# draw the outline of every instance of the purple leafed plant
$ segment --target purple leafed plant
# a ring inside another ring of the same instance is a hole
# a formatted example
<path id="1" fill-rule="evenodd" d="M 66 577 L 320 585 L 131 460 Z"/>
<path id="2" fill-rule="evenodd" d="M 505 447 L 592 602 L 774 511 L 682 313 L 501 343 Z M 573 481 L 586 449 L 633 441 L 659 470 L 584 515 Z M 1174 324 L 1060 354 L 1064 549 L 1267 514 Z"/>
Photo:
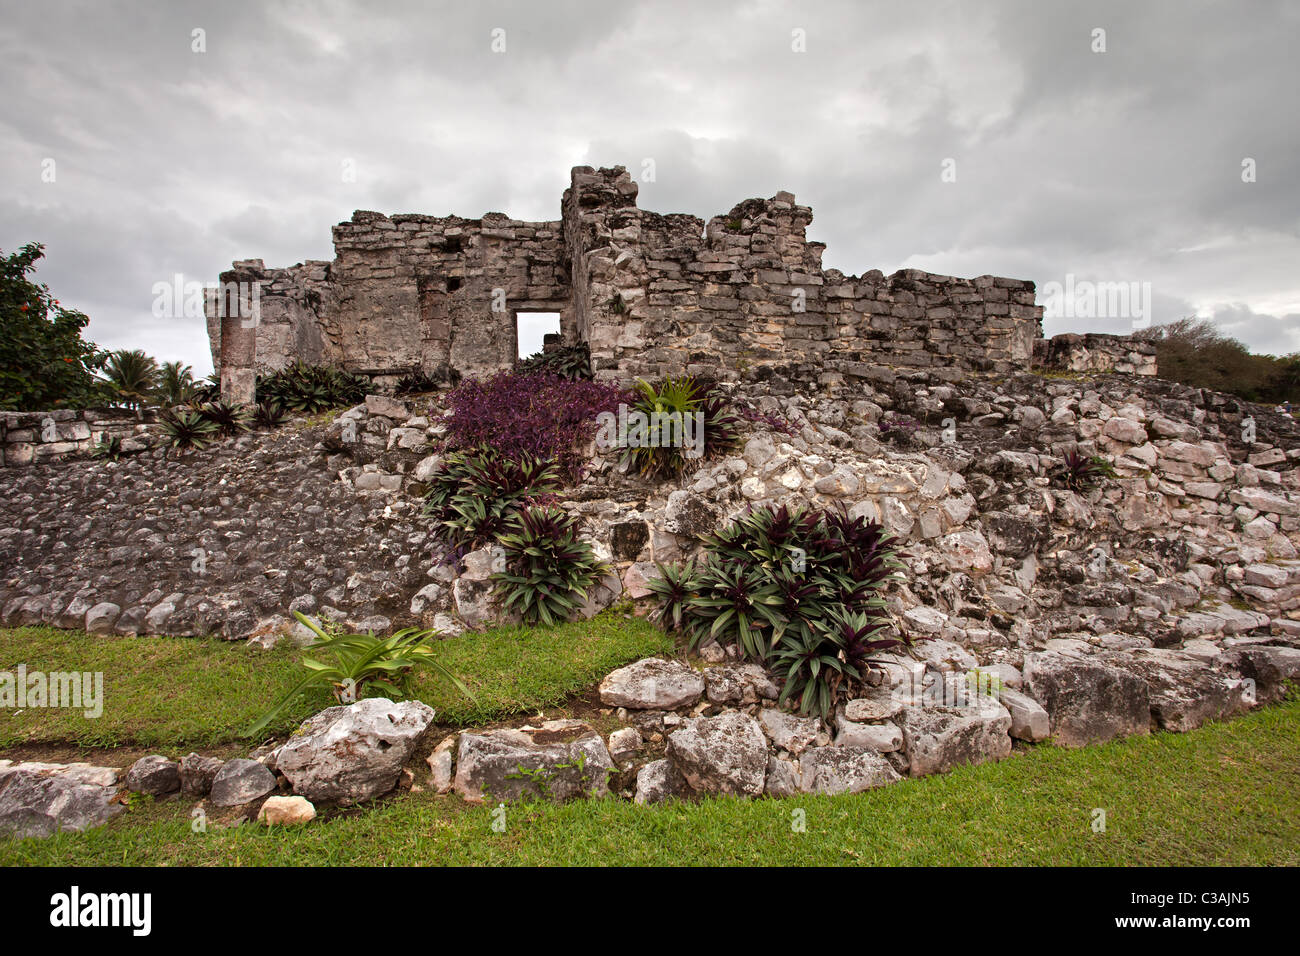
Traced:
<path id="1" fill-rule="evenodd" d="M 445 449 L 487 447 L 516 460 L 527 454 L 543 461 L 554 461 L 566 479 L 575 482 L 582 478 L 582 449 L 595 435 L 597 415 L 604 410 L 616 414 L 620 402 L 629 401 L 628 393 L 616 385 L 586 381 L 571 381 L 554 374 L 504 371 L 485 379 L 468 379 L 447 395 L 447 411 L 442 420 L 446 428 Z"/>

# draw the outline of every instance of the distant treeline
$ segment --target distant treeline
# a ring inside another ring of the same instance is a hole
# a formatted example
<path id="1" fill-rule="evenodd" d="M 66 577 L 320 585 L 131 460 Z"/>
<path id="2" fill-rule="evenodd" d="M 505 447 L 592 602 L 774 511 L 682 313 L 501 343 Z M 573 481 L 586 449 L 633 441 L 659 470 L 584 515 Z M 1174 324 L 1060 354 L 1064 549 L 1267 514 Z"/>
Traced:
<path id="1" fill-rule="evenodd" d="M 1139 331 L 1133 337 L 1151 342 L 1157 347 L 1158 376 L 1188 385 L 1207 388 L 1235 395 L 1248 401 L 1271 404 L 1300 403 L 1300 352 L 1281 357 L 1251 353 L 1245 344 L 1222 333 L 1209 320 L 1185 319 Z"/>

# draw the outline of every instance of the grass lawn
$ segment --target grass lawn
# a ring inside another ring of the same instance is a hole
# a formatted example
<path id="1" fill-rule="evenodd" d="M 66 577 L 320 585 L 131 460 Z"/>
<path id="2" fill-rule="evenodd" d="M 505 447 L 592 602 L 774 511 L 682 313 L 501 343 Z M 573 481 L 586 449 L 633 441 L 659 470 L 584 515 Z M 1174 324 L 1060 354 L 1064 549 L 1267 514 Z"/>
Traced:
<path id="1" fill-rule="evenodd" d="M 0 671 L 58 671 L 103 672 L 103 714 L 90 720 L 82 712 L 54 708 L 0 709 L 0 750 L 24 744 L 148 747 L 180 752 L 235 740 L 301 678 L 300 649 L 288 648 L 260 651 L 215 639 L 98 636 L 46 628 L 0 629 Z M 421 674 L 415 681 L 416 696 L 436 709 L 438 724 L 480 723 L 555 705 L 599 680 L 610 670 L 641 657 L 672 650 L 672 638 L 644 620 L 610 612 L 588 621 L 545 628 L 506 627 L 447 639 L 438 643 L 439 659 L 471 689 L 478 703 L 467 700 L 450 682 L 433 674 Z M 269 732 L 292 730 L 302 719 L 334 702 L 323 692 L 303 700 L 272 725 Z"/>
<path id="2" fill-rule="evenodd" d="M 189 801 L 139 805 L 104 828 L 84 834 L 60 834 L 46 840 L 0 841 L 0 865 L 337 865 L 351 864 L 610 865 L 641 864 L 885 865 L 890 864 L 1296 865 L 1300 858 L 1300 700 L 1181 735 L 1161 733 L 1074 751 L 1042 746 L 1005 760 L 850 796 L 747 801 L 726 798 L 649 808 L 617 800 L 508 807 L 504 832 L 493 832 L 491 809 L 427 793 L 402 795 L 358 810 L 327 814 L 302 829 L 268 829 L 252 824 L 192 833 Z M 1092 831 L 1095 808 L 1106 811 L 1105 833 Z M 805 833 L 791 827 L 799 810 L 806 818 Z"/>

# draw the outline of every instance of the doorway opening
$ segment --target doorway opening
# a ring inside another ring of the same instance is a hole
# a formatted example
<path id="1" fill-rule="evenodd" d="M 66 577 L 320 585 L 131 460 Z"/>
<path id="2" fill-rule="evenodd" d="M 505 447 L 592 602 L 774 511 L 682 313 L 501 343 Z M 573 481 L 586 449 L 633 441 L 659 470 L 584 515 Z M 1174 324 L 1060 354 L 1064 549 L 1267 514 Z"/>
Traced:
<path id="1" fill-rule="evenodd" d="M 559 312 L 517 312 L 516 318 L 517 359 L 524 359 L 542 352 L 548 338 L 555 336 L 550 341 L 559 344 L 561 329 Z"/>

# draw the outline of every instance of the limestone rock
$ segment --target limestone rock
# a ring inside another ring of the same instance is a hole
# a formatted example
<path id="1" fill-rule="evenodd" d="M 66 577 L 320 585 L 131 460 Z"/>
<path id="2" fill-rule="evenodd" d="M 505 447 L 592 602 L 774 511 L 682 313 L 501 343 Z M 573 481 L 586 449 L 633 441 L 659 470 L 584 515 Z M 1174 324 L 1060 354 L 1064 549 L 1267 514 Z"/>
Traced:
<path id="1" fill-rule="evenodd" d="M 1150 721 L 1150 698 L 1147 684 L 1140 677 L 1096 660 L 1047 652 L 1026 654 L 1024 670 L 1024 690 L 1046 709 L 1050 718 L 1052 734 L 1057 743 L 1072 747 L 1105 741 L 1116 737 L 1148 733 Z"/>
<path id="2" fill-rule="evenodd" d="M 537 798 L 558 802 L 585 796 L 599 797 L 608 794 L 608 777 L 616 768 L 600 735 L 584 722 L 573 720 L 545 721 L 540 728 L 501 729 L 460 735 L 454 789 L 468 802 L 503 801 Z"/>
<path id="3" fill-rule="evenodd" d="M 213 779 L 210 792 L 210 801 L 218 807 L 233 807 L 250 804 L 276 790 L 276 777 L 262 764 L 253 760 L 237 758 L 225 763 Z"/>
<path id="4" fill-rule="evenodd" d="M 767 742 L 757 721 L 738 711 L 727 711 L 715 717 L 701 717 L 689 722 L 685 728 L 673 732 L 668 739 L 668 757 L 695 791 L 703 793 L 755 796 L 763 792 L 767 761 Z"/>
<path id="5" fill-rule="evenodd" d="M 670 710 L 694 705 L 704 693 L 705 683 L 703 676 L 682 662 L 657 658 L 646 658 L 609 673 L 600 684 L 599 695 L 602 702 L 608 706 L 648 710 Z"/>
<path id="6" fill-rule="evenodd" d="M 178 791 L 181 787 L 180 770 L 179 764 L 161 755 L 149 755 L 139 759 L 129 769 L 125 779 L 127 790 L 156 796 L 160 796 Z"/>
<path id="7" fill-rule="evenodd" d="M 901 780 L 900 776 L 886 758 L 874 750 L 845 747 L 818 747 L 807 751 L 800 757 L 800 789 L 806 793 L 829 794 L 854 793 L 886 785 Z"/>
<path id="8" fill-rule="evenodd" d="M 258 814 L 258 820 L 269 825 L 297 825 L 310 822 L 316 818 L 316 810 L 313 804 L 304 797 L 296 796 L 271 796 L 263 803 Z"/>
<path id="9" fill-rule="evenodd" d="M 434 719 L 434 711 L 420 701 L 393 702 L 383 698 L 367 698 L 346 706 L 328 708 L 306 721 L 277 754 L 277 769 L 289 779 L 294 791 L 315 803 L 353 804 L 387 793 L 396 787 L 400 772 Z"/>

